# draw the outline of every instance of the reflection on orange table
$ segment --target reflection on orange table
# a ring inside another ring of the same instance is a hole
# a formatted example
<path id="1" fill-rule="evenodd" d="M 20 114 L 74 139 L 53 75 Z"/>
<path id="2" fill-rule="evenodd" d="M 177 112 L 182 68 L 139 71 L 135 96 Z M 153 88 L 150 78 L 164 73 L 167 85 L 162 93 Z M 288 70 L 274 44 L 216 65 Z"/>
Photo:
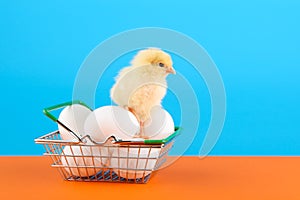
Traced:
<path id="1" fill-rule="evenodd" d="M 194 199 L 237 199 L 241 200 L 248 199 L 300 199 L 300 157 L 208 157 L 201 159 L 194 157 L 182 157 L 172 165 L 159 171 L 155 174 L 151 178 L 147 184 L 102 183 L 100 182 L 78 182 L 64 181 L 56 169 L 50 167 L 51 162 L 50 158 L 42 157 L 3 157 L 0 157 L 0 164 L 1 168 L 0 173 L 0 193 L 1 199 L 83 199 L 85 200 L 96 199 L 183 199 L 187 198 Z"/>

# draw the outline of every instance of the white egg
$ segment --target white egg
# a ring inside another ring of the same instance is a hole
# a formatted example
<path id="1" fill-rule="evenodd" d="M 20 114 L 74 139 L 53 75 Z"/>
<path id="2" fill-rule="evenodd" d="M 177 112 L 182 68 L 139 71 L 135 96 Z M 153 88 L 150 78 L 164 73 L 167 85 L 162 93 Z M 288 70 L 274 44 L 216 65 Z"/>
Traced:
<path id="1" fill-rule="evenodd" d="M 144 135 L 150 138 L 151 139 L 163 139 L 167 137 L 173 133 L 174 131 L 174 122 L 170 114 L 165 110 L 159 106 L 156 106 L 152 108 L 150 116 L 150 119 L 145 122 L 144 127 Z"/>
<path id="2" fill-rule="evenodd" d="M 117 106 L 105 106 L 97 109 L 92 112 L 87 118 L 84 125 L 84 132 L 92 137 L 95 141 L 100 142 L 104 142 L 108 136 L 114 135 L 124 140 L 131 139 L 139 130 L 139 124 L 136 118 L 132 113 L 121 107 Z"/>
<path id="3" fill-rule="evenodd" d="M 116 174 L 121 177 L 128 179 L 142 178 L 144 175 L 144 177 L 151 173 L 155 166 L 158 157 L 160 153 L 160 148 L 137 148 L 129 147 L 131 148 L 124 147 L 120 147 L 113 152 L 110 164 L 110 166 Z"/>
<path id="4" fill-rule="evenodd" d="M 62 123 L 81 137 L 84 135 L 84 123 L 87 117 L 92 111 L 86 107 L 82 105 L 78 104 L 74 104 L 64 108 L 61 112 L 58 119 Z M 67 130 L 65 128 L 58 124 L 58 128 L 61 136 L 63 140 L 71 140 L 76 138 Z"/>
<path id="5" fill-rule="evenodd" d="M 112 149 L 106 146 L 92 145 L 91 145 L 89 149 L 89 152 L 90 150 L 92 156 L 93 156 L 96 161 L 97 159 L 97 163 L 101 163 L 102 165 L 102 167 L 108 167 L 109 165 L 110 157 L 112 153 Z"/>
<path id="6" fill-rule="evenodd" d="M 65 169 L 70 176 L 75 176 L 86 177 L 94 175 L 99 171 L 102 166 L 102 164 L 99 158 L 95 157 L 93 158 L 89 147 L 81 146 L 75 146 L 69 147 L 71 146 L 66 146 L 63 150 L 62 154 L 61 155 L 61 161 L 62 165 L 66 166 Z"/>

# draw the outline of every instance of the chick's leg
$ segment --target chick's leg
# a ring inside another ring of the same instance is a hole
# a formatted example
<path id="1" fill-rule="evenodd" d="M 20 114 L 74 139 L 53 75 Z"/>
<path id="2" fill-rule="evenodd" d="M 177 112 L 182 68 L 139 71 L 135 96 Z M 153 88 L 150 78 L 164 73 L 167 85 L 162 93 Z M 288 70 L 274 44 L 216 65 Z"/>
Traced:
<path id="1" fill-rule="evenodd" d="M 140 128 L 139 132 L 134 135 L 134 138 L 138 138 L 149 139 L 149 137 L 144 135 L 144 123 L 145 122 L 141 121 L 138 123 L 140 124 Z"/>
<path id="2" fill-rule="evenodd" d="M 145 136 L 144 131 L 144 122 L 142 121 L 140 121 L 140 129 L 139 136 L 140 138 L 149 139 L 149 137 L 147 136 Z"/>
<path id="3" fill-rule="evenodd" d="M 126 109 L 133 113 L 138 120 L 140 125 L 140 129 L 139 132 L 134 135 L 134 138 L 140 138 L 149 139 L 149 137 L 145 136 L 144 133 L 144 121 L 140 120 L 140 118 L 136 112 L 130 107 L 126 106 L 125 109 Z"/>

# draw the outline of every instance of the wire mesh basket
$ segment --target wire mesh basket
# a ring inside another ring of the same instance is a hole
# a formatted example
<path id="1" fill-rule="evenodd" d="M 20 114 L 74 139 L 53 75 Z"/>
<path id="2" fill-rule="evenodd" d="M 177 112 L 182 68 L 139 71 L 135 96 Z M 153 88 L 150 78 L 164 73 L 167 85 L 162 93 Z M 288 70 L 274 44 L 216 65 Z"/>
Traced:
<path id="1" fill-rule="evenodd" d="M 174 143 L 174 138 L 179 134 L 180 128 L 176 127 L 174 133 L 168 137 L 162 140 L 125 141 L 116 139 L 113 135 L 109 137 L 103 142 L 96 142 L 88 135 L 81 138 L 54 117 L 54 116 L 48 111 L 77 103 L 83 104 L 81 102 L 73 101 L 44 109 L 44 113 L 53 120 L 62 125 L 76 136 L 76 140 L 63 140 L 59 131 L 55 131 L 35 139 L 36 144 L 43 144 L 45 151 L 44 155 L 51 157 L 53 162 L 51 166 L 58 169 L 61 175 L 65 180 L 76 181 L 91 181 L 112 182 L 135 183 L 146 183 L 154 172 L 159 169 L 166 160 L 168 154 Z"/>

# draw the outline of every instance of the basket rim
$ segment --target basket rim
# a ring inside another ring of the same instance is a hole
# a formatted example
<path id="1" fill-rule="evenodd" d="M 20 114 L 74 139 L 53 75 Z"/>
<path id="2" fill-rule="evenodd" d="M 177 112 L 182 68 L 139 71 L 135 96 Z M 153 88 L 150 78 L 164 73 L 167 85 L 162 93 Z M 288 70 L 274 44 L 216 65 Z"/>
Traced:
<path id="1" fill-rule="evenodd" d="M 58 144 L 71 145 L 90 146 L 107 146 L 107 142 L 101 143 L 94 143 L 96 142 L 90 144 L 84 143 L 82 139 L 86 137 L 90 138 L 89 134 L 80 139 L 82 140 L 80 141 L 75 139 L 75 137 L 74 140 L 51 139 L 47 139 L 52 136 L 56 134 L 60 134 L 58 130 L 46 134 L 39 137 L 34 140 L 36 144 Z M 182 128 L 178 127 L 175 127 L 175 131 L 169 136 L 163 139 L 159 140 L 154 140 L 134 141 L 124 141 L 110 142 L 110 147 L 112 145 L 111 144 L 121 146 L 139 146 L 144 145 L 146 146 L 151 145 L 155 145 L 159 146 L 164 145 L 172 141 L 175 137 L 179 135 Z"/>

